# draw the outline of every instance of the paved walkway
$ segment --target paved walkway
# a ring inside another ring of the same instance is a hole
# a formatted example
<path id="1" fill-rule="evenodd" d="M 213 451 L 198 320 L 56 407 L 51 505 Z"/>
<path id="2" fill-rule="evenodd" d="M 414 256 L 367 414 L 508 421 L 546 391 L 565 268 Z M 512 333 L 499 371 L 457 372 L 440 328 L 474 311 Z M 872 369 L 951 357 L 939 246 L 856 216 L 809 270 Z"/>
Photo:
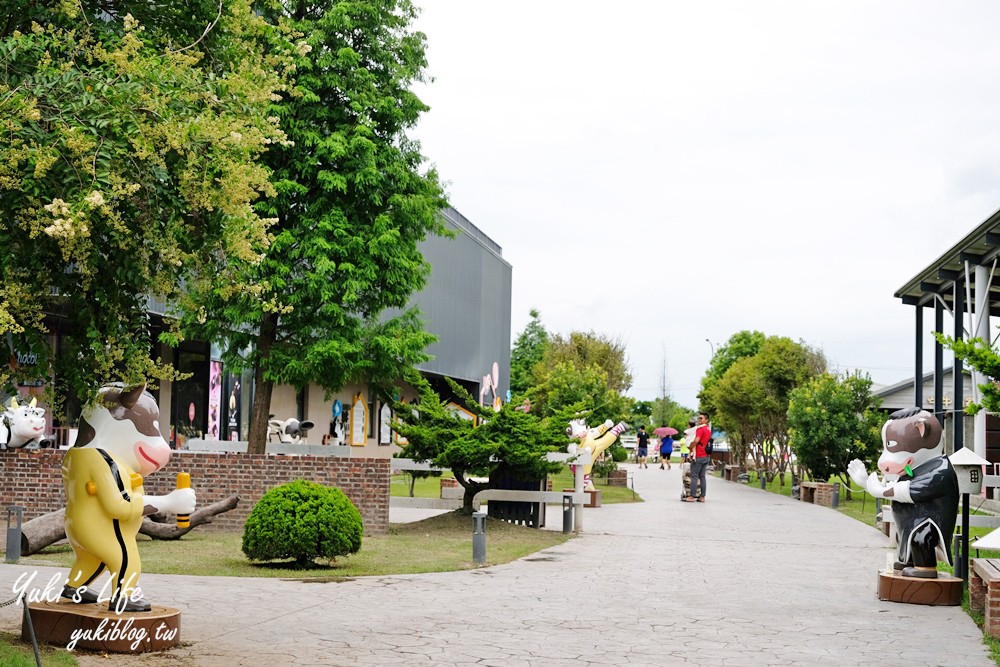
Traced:
<path id="1" fill-rule="evenodd" d="M 876 599 L 877 570 L 886 563 L 887 539 L 877 531 L 831 510 L 711 478 L 707 503 L 680 503 L 680 472 L 633 468 L 635 488 L 647 499 L 646 503 L 607 506 L 585 513 L 585 533 L 577 539 L 510 564 L 462 572 L 364 578 L 344 583 L 312 584 L 292 581 L 143 575 L 142 587 L 156 603 L 182 608 L 182 647 L 167 654 L 111 658 L 80 654 L 81 666 L 331 666 L 632 667 L 674 665 L 778 666 L 827 664 L 868 666 L 959 665 L 966 667 L 994 667 L 974 622 L 959 608 L 893 604 Z M 23 566 L 0 565 L 0 591 L 9 591 Z M 0 609 L 0 628 L 13 631 L 20 624 L 16 608 Z"/>

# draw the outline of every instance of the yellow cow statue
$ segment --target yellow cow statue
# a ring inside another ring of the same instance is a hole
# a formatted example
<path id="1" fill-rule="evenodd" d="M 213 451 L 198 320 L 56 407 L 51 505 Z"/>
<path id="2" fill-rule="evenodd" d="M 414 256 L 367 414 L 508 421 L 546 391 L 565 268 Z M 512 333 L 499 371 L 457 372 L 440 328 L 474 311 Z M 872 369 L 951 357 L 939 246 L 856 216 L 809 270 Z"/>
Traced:
<path id="1" fill-rule="evenodd" d="M 189 488 L 177 489 L 164 496 L 144 495 L 143 476 L 163 468 L 172 453 L 159 431 L 157 402 L 143 385 L 129 389 L 112 386 L 101 388 L 98 403 L 84 411 L 75 445 L 65 453 L 62 472 L 66 497 L 65 531 L 76 557 L 61 595 L 76 603 L 99 603 L 98 592 L 88 588 L 106 568 L 111 576 L 110 608 L 120 613 L 150 611 L 151 605 L 139 595 L 138 582 L 141 566 L 135 539 L 144 516 L 158 512 L 191 513 L 196 505 L 195 492 Z"/>
<path id="2" fill-rule="evenodd" d="M 567 436 L 580 439 L 578 443 L 571 443 L 568 448 L 569 453 L 576 454 L 588 450 L 590 454 L 590 461 L 584 465 L 584 490 L 591 491 L 595 490 L 591 477 L 592 465 L 599 455 L 611 446 L 620 434 L 628 430 L 628 425 L 624 422 L 619 422 L 616 426 L 610 419 L 593 429 L 588 428 L 584 419 L 576 419 L 569 422 L 569 426 L 566 430 Z"/>

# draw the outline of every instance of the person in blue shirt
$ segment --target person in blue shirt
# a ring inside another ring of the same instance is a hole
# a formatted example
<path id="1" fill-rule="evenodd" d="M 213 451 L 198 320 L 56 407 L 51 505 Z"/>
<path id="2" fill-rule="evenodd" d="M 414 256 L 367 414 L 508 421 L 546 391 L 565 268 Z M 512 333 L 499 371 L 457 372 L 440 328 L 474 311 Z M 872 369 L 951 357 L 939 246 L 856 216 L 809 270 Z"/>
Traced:
<path id="1" fill-rule="evenodd" d="M 667 471 L 671 469 L 671 458 L 673 450 L 673 438 L 669 434 L 660 439 L 660 469 L 664 469 L 664 465 L 665 463 Z"/>

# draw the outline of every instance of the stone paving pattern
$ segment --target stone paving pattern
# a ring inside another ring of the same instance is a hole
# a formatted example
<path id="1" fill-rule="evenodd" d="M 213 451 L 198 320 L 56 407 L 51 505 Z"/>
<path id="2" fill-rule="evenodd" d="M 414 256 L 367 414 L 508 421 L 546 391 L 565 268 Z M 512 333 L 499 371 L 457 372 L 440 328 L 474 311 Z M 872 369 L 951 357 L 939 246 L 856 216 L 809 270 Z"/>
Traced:
<path id="1" fill-rule="evenodd" d="M 182 647 L 164 654 L 113 657 L 79 653 L 80 666 L 229 666 L 250 667 L 309 666 L 646 667 L 669 665 L 779 666 L 802 665 L 948 665 L 995 667 L 973 621 L 958 607 L 933 607 L 882 602 L 876 598 L 877 571 L 886 564 L 889 542 L 879 531 L 831 510 L 710 477 L 707 503 L 680 503 L 680 472 L 630 468 L 643 502 L 585 510 L 582 536 L 509 564 L 461 572 L 373 577 L 338 583 L 143 575 L 142 588 L 153 602 L 182 609 Z M 0 564 L 0 591 L 10 591 L 17 576 L 29 567 Z M 0 609 L 0 629 L 18 632 L 20 618 L 17 606 Z M 549 509 L 550 529 L 562 528 L 558 507 Z M 40 568 L 39 580 L 56 571 Z"/>

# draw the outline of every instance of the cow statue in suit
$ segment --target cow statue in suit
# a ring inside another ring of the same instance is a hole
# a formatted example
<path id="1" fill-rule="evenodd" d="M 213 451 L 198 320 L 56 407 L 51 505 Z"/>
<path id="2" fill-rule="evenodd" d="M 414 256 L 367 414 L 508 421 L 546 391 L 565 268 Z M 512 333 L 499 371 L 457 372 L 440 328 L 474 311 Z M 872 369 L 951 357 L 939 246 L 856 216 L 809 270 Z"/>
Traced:
<path id="1" fill-rule="evenodd" d="M 943 453 L 941 425 L 931 413 L 917 408 L 909 408 L 892 413 L 882 429 L 883 451 L 877 464 L 883 478 L 874 473 L 868 474 L 862 461 L 855 459 L 847 466 L 850 477 L 874 497 L 890 499 L 894 519 L 897 524 L 899 544 L 894 568 L 904 577 L 937 578 L 936 566 L 939 559 L 952 563 L 949 545 L 955 526 L 959 495 L 958 478 L 950 461 Z"/>

